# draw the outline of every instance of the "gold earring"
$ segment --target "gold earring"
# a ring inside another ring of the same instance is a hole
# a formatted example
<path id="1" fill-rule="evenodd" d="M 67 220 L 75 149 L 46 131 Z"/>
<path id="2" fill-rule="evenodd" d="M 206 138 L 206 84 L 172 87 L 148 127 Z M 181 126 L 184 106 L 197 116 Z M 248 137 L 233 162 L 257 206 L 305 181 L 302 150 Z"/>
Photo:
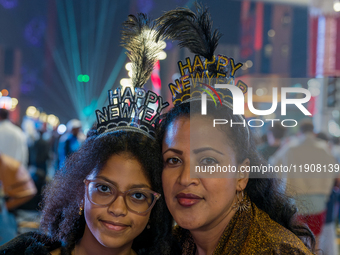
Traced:
<path id="1" fill-rule="evenodd" d="M 243 190 L 240 192 L 237 192 L 237 200 L 234 204 L 233 208 L 236 212 L 238 211 L 242 212 L 244 211 L 248 211 L 250 207 L 250 201 L 246 198 L 244 196 L 244 192 Z M 241 192 L 241 198 L 239 196 Z"/>
<path id="2" fill-rule="evenodd" d="M 83 210 L 85 210 L 81 207 L 79 207 L 79 215 L 82 215 L 83 214 Z"/>

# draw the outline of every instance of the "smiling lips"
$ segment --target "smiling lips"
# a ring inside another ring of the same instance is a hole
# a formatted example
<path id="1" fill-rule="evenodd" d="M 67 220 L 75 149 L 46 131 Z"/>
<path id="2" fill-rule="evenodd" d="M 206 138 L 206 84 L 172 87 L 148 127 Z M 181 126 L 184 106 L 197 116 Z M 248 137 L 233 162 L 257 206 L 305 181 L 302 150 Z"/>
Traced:
<path id="1" fill-rule="evenodd" d="M 129 225 L 123 224 L 118 222 L 114 222 L 101 220 L 102 224 L 107 228 L 110 230 L 117 231 L 122 231 L 129 227 Z"/>
<path id="2" fill-rule="evenodd" d="M 186 207 L 190 207 L 200 202 L 203 198 L 193 194 L 187 193 L 189 194 L 182 193 L 180 193 L 176 195 L 177 200 L 180 205 Z"/>

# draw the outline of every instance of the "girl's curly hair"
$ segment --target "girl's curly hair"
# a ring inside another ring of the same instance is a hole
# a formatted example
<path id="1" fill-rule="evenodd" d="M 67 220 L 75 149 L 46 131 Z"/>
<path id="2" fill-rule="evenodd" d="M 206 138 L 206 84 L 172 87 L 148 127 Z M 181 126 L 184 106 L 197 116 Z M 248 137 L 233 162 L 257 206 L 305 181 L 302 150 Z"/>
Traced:
<path id="1" fill-rule="evenodd" d="M 162 195 L 153 208 L 150 217 L 150 229 L 145 229 L 134 241 L 132 247 L 138 254 L 170 254 L 172 221 L 172 218 L 166 206 L 161 183 L 161 175 L 162 163 L 161 150 L 157 143 L 144 135 L 139 133 L 122 131 L 98 135 L 96 130 L 92 129 L 89 133 L 87 139 L 79 150 L 71 155 L 67 160 L 64 167 L 58 171 L 54 179 L 43 192 L 41 229 L 49 235 L 52 240 L 62 242 L 62 254 L 70 254 L 76 243 L 83 235 L 86 223 L 83 215 L 79 215 L 79 208 L 85 195 L 85 185 L 83 181 L 90 173 L 98 174 L 111 156 L 126 152 L 139 161 L 152 185 L 152 189 Z"/>

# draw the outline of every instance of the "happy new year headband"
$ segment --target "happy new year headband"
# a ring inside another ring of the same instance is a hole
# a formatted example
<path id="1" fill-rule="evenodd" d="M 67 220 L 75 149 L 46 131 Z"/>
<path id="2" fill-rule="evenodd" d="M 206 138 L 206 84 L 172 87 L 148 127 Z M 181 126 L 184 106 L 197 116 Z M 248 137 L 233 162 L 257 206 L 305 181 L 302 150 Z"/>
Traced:
<path id="1" fill-rule="evenodd" d="M 217 107 L 216 101 L 219 100 L 221 105 L 228 107 L 229 109 L 233 109 L 233 97 L 231 91 L 225 88 L 219 89 L 212 87 L 216 84 L 222 84 L 235 85 L 235 72 L 242 67 L 242 63 L 235 63 L 234 58 L 229 58 L 223 55 L 213 55 L 218 45 L 218 41 L 222 35 L 216 28 L 213 32 L 211 19 L 207 8 L 195 3 L 196 7 L 196 13 L 187 8 L 179 8 L 167 12 L 158 19 L 160 25 L 158 30 L 157 39 L 162 38 L 166 38 L 179 41 L 179 46 L 187 48 L 195 55 L 193 60 L 186 58 L 185 62 L 178 61 L 181 77 L 168 85 L 172 96 L 172 100 L 174 105 L 197 100 L 201 100 L 203 92 L 211 96 L 206 99 L 214 101 Z M 239 80 L 236 85 L 245 94 L 247 91 L 247 85 Z M 248 134 L 247 138 L 249 147 L 249 127 L 245 125 Z M 245 122 L 243 115 L 238 116 Z"/>
<path id="2" fill-rule="evenodd" d="M 185 62 L 179 61 L 178 65 L 181 77 L 168 85 L 172 96 L 173 105 L 200 98 L 202 93 L 210 91 L 211 95 L 221 100 L 227 106 L 232 108 L 232 93 L 227 89 L 214 89 L 210 81 L 214 78 L 214 83 L 229 84 L 235 85 L 235 72 L 243 65 L 240 63 L 235 63 L 234 59 L 221 55 L 214 56 L 214 52 L 222 35 L 217 29 L 212 32 L 212 23 L 208 9 L 203 7 L 196 3 L 197 14 L 187 8 L 179 8 L 166 12 L 157 20 L 160 24 L 156 40 L 163 37 L 179 41 L 179 46 L 187 48 L 195 55 L 193 60 L 186 58 Z M 244 94 L 248 91 L 246 84 L 239 80 L 236 85 Z"/>
<path id="3" fill-rule="evenodd" d="M 132 15 L 128 15 L 128 20 L 123 23 L 122 38 L 121 44 L 127 50 L 127 54 L 132 64 L 132 75 L 131 79 L 133 88 L 127 87 L 123 90 L 119 88 L 114 91 L 110 90 L 108 94 L 109 103 L 107 107 L 103 107 L 102 111 L 96 109 L 97 125 L 97 129 L 98 133 L 121 131 L 131 131 L 141 133 L 153 139 L 155 135 L 155 126 L 159 120 L 160 115 L 162 110 L 170 104 L 163 101 L 162 97 L 151 91 L 145 91 L 142 87 L 147 82 L 150 77 L 157 59 L 157 56 L 162 49 L 161 43 L 155 40 L 154 22 L 149 21 L 145 14 L 140 13 L 136 16 Z"/>

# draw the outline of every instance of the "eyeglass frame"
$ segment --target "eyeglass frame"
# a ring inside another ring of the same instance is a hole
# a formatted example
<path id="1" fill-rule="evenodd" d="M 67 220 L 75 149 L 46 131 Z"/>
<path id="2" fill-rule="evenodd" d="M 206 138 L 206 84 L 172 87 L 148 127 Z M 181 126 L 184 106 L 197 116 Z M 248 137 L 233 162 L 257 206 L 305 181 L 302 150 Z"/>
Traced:
<path id="1" fill-rule="evenodd" d="M 158 193 L 149 189 L 137 188 L 130 189 L 124 192 L 121 192 L 115 185 L 104 180 L 101 181 L 105 183 L 106 184 L 108 184 L 108 186 L 113 187 L 117 190 L 117 194 L 115 198 L 107 204 L 98 204 L 92 201 L 91 197 L 89 196 L 89 192 L 88 185 L 92 182 L 94 182 L 98 180 L 99 179 L 94 179 L 90 180 L 88 179 L 84 179 L 83 182 L 85 183 L 86 189 L 86 194 L 90 202 L 95 205 L 104 206 L 108 206 L 112 204 L 119 196 L 122 196 L 124 200 L 126 206 L 128 210 L 134 213 L 141 215 L 148 213 L 154 206 L 157 201 L 161 196 L 162 195 Z M 134 190 L 144 190 L 151 191 L 155 198 L 151 205 L 149 207 L 146 211 L 140 212 L 133 210 L 129 207 L 126 201 L 126 194 L 131 191 L 133 191 Z"/>

